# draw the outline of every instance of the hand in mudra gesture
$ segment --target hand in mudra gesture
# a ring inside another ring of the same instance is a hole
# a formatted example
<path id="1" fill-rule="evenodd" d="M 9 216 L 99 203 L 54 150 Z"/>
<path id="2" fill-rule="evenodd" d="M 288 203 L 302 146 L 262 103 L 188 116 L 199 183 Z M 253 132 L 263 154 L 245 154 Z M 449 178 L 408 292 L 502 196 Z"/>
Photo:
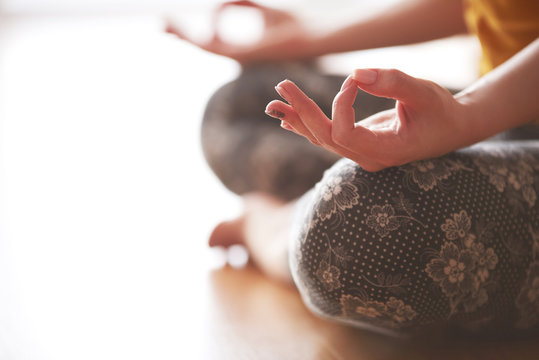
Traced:
<path id="1" fill-rule="evenodd" d="M 305 137 L 314 144 L 355 161 L 368 171 L 377 171 L 385 168 L 423 159 L 439 156 L 466 145 L 474 143 L 477 139 L 467 126 L 465 104 L 461 104 L 450 92 L 433 82 L 412 77 L 396 70 L 378 69 L 360 69 L 346 79 L 333 102 L 332 119 L 328 118 L 317 105 L 293 83 L 286 80 L 277 85 L 276 90 L 289 104 L 276 100 L 267 105 L 266 113 L 282 120 L 282 127 Z M 356 123 L 353 106 L 359 88 L 376 96 L 397 99 L 396 107 L 373 115 Z"/>
<path id="2" fill-rule="evenodd" d="M 268 7 L 246 0 L 239 1 L 231 1 L 221 4 L 215 11 L 213 18 L 213 34 L 208 41 L 198 41 L 190 37 L 176 25 L 169 23 L 167 24 L 166 31 L 206 51 L 233 59 L 242 64 L 264 61 L 269 61 L 283 59 L 287 59 L 294 57 L 293 53 L 306 44 L 307 33 L 297 18 L 285 11 Z M 263 32 L 261 38 L 253 44 L 245 45 L 239 45 L 230 43 L 223 40 L 218 31 L 217 26 L 220 17 L 224 10 L 235 6 L 252 8 L 260 11 L 264 22 Z"/>

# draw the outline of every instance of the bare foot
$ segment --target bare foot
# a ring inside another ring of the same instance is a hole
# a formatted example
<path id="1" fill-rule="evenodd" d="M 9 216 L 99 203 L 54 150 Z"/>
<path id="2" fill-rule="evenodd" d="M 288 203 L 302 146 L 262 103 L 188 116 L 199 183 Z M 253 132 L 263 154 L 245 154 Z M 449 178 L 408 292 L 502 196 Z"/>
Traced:
<path id="1" fill-rule="evenodd" d="M 244 232 L 245 213 L 243 215 L 235 219 L 219 223 L 212 232 L 209 239 L 209 246 L 212 247 L 218 247 L 218 246 L 227 248 L 233 245 L 245 245 Z"/>
<path id="2" fill-rule="evenodd" d="M 243 245 L 247 248 L 251 260 L 265 273 L 271 277 L 287 282 L 291 281 L 288 265 L 288 236 L 291 225 L 295 202 L 286 203 L 269 195 L 261 193 L 253 193 L 243 196 L 245 213 L 236 219 L 223 222 L 217 225 L 210 236 L 209 245 L 227 247 L 238 244 Z"/>

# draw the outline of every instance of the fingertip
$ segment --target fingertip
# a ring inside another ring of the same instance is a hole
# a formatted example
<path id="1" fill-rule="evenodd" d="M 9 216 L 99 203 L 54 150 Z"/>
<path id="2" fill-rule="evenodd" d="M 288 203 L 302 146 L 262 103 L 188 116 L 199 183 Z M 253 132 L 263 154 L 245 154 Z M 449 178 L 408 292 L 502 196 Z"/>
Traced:
<path id="1" fill-rule="evenodd" d="M 282 101 L 278 100 L 273 100 L 269 102 L 266 108 L 268 108 L 276 106 L 280 106 L 281 104 L 284 105 L 284 103 Z"/>
<path id="2" fill-rule="evenodd" d="M 279 100 L 273 100 L 266 106 L 265 111 L 265 113 L 269 115 L 277 111 L 283 113 L 285 107 L 290 106 L 286 104 Z"/>
<path id="3" fill-rule="evenodd" d="M 295 86 L 295 84 L 291 81 L 287 79 L 286 79 L 278 83 L 275 87 L 275 89 L 280 96 L 290 103 L 291 101 L 291 97 L 289 92 L 286 88 L 290 89 L 291 86 Z"/>
<path id="4" fill-rule="evenodd" d="M 354 80 L 360 84 L 367 85 L 371 85 L 375 83 L 378 77 L 378 69 L 355 69 L 354 72 L 352 76 L 353 80 Z"/>
<path id="5" fill-rule="evenodd" d="M 276 86 L 275 89 L 279 95 L 289 103 L 291 103 L 291 98 L 287 91 L 282 88 L 283 87 Z"/>
<path id="6" fill-rule="evenodd" d="M 356 87 L 355 81 L 354 80 L 353 75 L 349 75 L 345 80 L 342 85 L 340 91 L 343 92 L 349 88 L 352 87 Z"/>
<path id="7" fill-rule="evenodd" d="M 287 79 L 285 79 L 283 80 L 277 84 L 278 88 L 280 85 L 280 87 L 287 86 L 287 84 L 294 84 L 291 80 Z"/>
<path id="8" fill-rule="evenodd" d="M 285 118 L 285 113 L 276 109 L 266 109 L 265 113 L 270 116 L 274 118 L 281 119 Z"/>

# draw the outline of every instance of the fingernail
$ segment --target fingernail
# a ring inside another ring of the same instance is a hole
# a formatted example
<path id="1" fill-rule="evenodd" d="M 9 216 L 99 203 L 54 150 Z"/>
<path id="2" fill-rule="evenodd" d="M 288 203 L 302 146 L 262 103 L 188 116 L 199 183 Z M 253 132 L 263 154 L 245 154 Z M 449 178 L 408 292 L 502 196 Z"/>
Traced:
<path id="1" fill-rule="evenodd" d="M 281 119 L 285 117 L 285 113 L 282 112 L 275 109 L 266 109 L 265 113 L 270 116 L 276 118 Z"/>
<path id="2" fill-rule="evenodd" d="M 370 85 L 375 83 L 377 79 L 378 72 L 376 70 L 366 69 L 356 69 L 353 75 L 353 79 L 362 84 Z"/>
<path id="3" fill-rule="evenodd" d="M 279 94 L 282 97 L 290 103 L 290 100 L 291 98 L 287 91 L 281 85 L 289 80 L 284 80 L 275 87 L 276 90 Z"/>

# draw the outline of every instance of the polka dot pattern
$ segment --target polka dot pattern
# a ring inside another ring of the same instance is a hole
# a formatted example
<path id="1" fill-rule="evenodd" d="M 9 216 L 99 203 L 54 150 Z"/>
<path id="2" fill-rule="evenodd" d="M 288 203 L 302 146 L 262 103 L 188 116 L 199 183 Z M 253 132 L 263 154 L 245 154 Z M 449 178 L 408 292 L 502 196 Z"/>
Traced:
<path id="1" fill-rule="evenodd" d="M 309 196 L 303 228 L 297 236 L 291 260 L 299 290 L 316 311 L 360 326 L 373 326 L 385 329 L 415 329 L 447 324 L 476 329 L 495 326 L 513 329 L 526 314 L 517 299 L 530 279 L 530 265 L 539 260 L 532 250 L 537 245 L 539 229 L 538 201 L 532 201 L 531 190 L 539 192 L 539 145 L 516 146 L 512 144 L 499 145 L 495 148 L 483 144 L 436 159 L 419 162 L 374 173 L 368 173 L 351 161 L 343 160 L 327 171 L 322 181 Z M 539 295 L 534 305 L 539 309 Z M 320 216 L 319 209 L 324 209 L 324 217 Z"/>

